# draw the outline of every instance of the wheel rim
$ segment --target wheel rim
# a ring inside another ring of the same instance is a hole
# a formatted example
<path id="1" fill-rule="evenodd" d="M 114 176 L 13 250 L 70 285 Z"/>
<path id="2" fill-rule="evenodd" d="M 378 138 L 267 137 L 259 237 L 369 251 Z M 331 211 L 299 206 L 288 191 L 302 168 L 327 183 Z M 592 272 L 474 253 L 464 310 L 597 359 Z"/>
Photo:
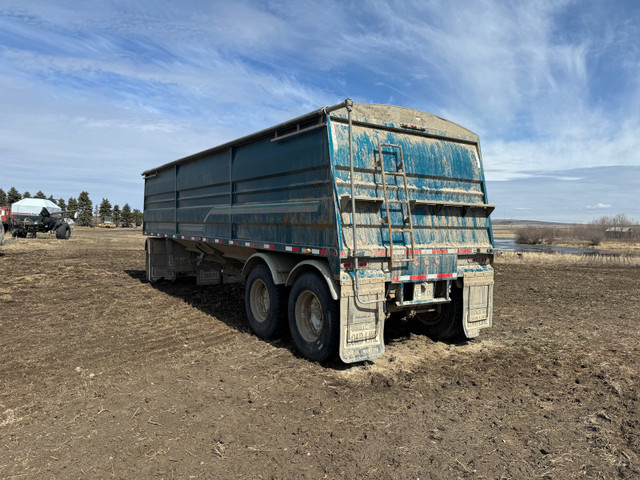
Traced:
<path id="1" fill-rule="evenodd" d="M 324 317 L 321 303 L 318 298 L 313 292 L 306 290 L 300 294 L 296 302 L 295 308 L 296 324 L 299 332 L 304 340 L 311 343 L 317 340 L 321 334 L 324 322 Z"/>
<path id="2" fill-rule="evenodd" d="M 256 279 L 253 283 L 250 290 L 250 305 L 252 314 L 257 321 L 261 323 L 267 320 L 270 309 L 270 297 L 268 289 L 265 283 L 261 279 Z"/>

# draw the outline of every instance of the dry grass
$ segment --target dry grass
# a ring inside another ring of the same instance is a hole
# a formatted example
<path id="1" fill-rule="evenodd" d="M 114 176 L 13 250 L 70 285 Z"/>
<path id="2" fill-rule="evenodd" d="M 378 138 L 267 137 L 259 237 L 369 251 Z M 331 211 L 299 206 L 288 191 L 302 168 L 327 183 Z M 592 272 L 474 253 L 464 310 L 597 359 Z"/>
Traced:
<path id="1" fill-rule="evenodd" d="M 600 265 L 613 266 L 617 265 L 624 266 L 640 266 L 640 258 L 622 254 L 600 254 L 597 252 L 589 252 L 585 255 L 555 254 L 535 252 L 498 252 L 495 258 L 495 263 L 500 264 L 528 263 L 543 264 L 589 265 Z"/>

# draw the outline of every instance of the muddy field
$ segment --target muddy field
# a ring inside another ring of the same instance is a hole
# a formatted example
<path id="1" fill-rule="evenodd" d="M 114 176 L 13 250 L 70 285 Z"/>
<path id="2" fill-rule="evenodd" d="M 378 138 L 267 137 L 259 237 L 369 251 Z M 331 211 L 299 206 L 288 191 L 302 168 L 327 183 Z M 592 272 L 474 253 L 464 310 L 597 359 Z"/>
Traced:
<path id="1" fill-rule="evenodd" d="M 494 328 L 466 344 L 439 343 L 412 333 L 404 323 L 388 324 L 386 357 L 356 366 L 313 364 L 297 356 L 288 337 L 270 344 L 251 334 L 244 319 L 243 286 L 198 287 L 190 280 L 152 286 L 144 281 L 144 239 L 138 231 L 76 230 L 69 241 L 19 239 L 0 249 L 0 479 L 97 478 L 205 479 L 234 478 L 509 479 L 640 478 L 640 266 L 526 261 L 518 258 L 500 259 L 496 267 Z"/>

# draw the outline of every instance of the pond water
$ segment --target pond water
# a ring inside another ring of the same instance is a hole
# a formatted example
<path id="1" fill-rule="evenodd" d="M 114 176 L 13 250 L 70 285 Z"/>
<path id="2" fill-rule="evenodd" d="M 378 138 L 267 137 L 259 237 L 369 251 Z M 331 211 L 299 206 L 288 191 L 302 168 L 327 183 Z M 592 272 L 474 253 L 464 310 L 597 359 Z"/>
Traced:
<path id="1" fill-rule="evenodd" d="M 513 238 L 509 238 L 505 239 L 495 239 L 495 249 L 499 251 L 512 252 L 530 252 L 555 253 L 579 255 L 583 255 L 587 252 L 594 253 L 621 253 L 609 250 L 593 249 L 574 247 L 568 247 L 549 245 L 536 245 L 518 244 Z"/>

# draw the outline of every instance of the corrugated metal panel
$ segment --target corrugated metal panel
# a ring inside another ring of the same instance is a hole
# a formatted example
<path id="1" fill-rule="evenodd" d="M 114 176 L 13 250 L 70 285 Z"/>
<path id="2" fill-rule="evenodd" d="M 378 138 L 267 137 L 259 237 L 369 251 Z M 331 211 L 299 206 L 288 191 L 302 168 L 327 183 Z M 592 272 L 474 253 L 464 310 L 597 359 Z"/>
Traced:
<path id="1" fill-rule="evenodd" d="M 270 243 L 291 243 L 326 249 L 337 248 L 332 182 L 327 145 L 327 131 L 323 127 L 276 142 L 267 137 L 161 170 L 146 179 L 145 194 L 145 231 L 157 233 L 256 241 Z"/>

